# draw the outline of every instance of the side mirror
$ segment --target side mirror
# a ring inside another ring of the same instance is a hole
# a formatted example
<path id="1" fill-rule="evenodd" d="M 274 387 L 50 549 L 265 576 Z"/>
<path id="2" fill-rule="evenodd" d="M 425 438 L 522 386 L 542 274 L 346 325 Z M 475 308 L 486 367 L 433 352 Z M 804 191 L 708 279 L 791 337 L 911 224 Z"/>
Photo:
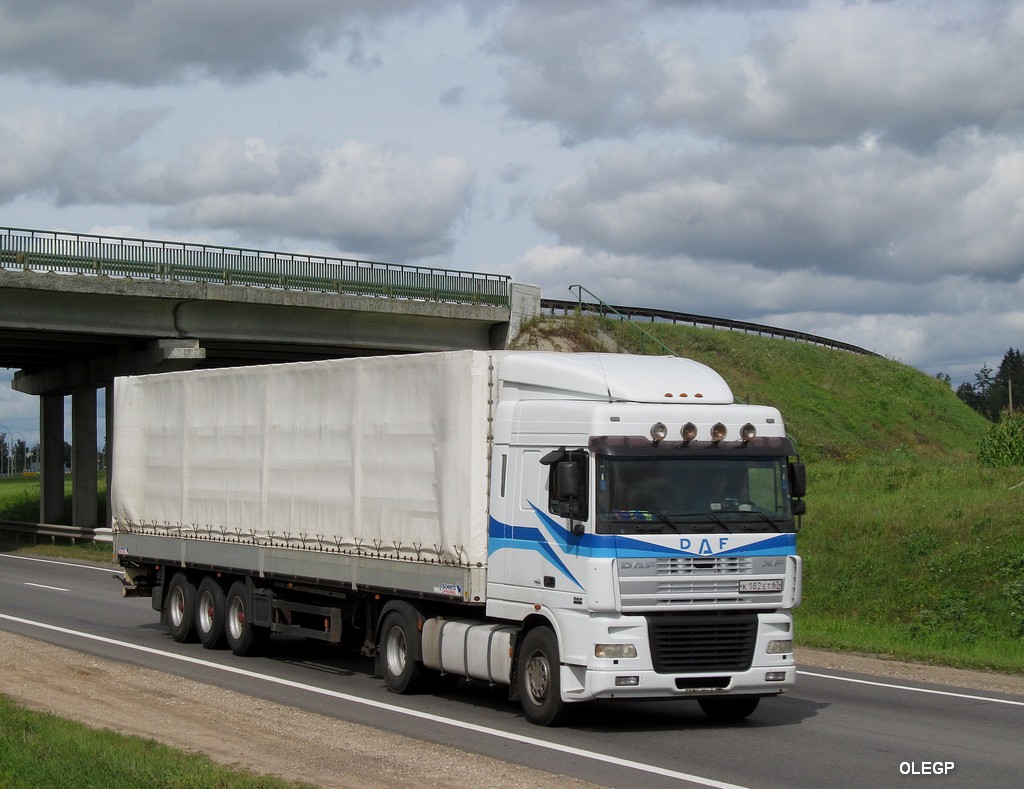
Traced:
<path id="1" fill-rule="evenodd" d="M 794 461 L 789 463 L 790 491 L 790 495 L 795 498 L 803 498 L 806 494 L 806 468 L 803 462 Z"/>
<path id="2" fill-rule="evenodd" d="M 565 460 L 556 465 L 556 477 L 558 488 L 558 495 L 557 499 L 559 515 L 568 518 L 574 518 L 578 516 L 579 484 L 579 468 L 577 462 Z"/>
<path id="3" fill-rule="evenodd" d="M 549 494 L 548 511 L 561 517 L 585 521 L 588 517 L 588 453 L 583 449 L 568 451 L 563 447 L 547 454 L 540 460 L 541 464 L 549 467 L 548 488 Z"/>
<path id="4" fill-rule="evenodd" d="M 579 467 L 577 462 L 573 461 L 561 461 L 557 467 L 557 480 L 560 500 L 565 500 L 568 498 L 577 498 L 579 485 Z"/>

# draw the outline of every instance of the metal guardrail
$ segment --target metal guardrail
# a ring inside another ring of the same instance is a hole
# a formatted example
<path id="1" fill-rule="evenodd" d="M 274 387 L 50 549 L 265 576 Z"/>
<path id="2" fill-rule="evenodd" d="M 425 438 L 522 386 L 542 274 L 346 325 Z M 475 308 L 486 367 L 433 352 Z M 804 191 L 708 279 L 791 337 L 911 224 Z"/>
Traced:
<path id="1" fill-rule="evenodd" d="M 875 352 L 847 343 L 830 339 L 807 333 L 744 321 L 650 308 L 606 305 L 602 302 L 588 303 L 578 300 L 541 299 L 541 308 L 553 315 L 560 311 L 563 315 L 579 311 L 606 317 L 611 310 L 621 319 L 633 322 L 635 318 L 644 318 L 653 323 L 659 321 L 725 329 L 803 342 L 869 356 L 880 356 Z"/>
<path id="2" fill-rule="evenodd" d="M 110 528 L 83 529 L 79 527 L 51 524 L 0 520 L 0 531 L 8 531 L 23 534 L 29 534 L 36 538 L 41 537 L 59 538 L 108 543 L 112 543 L 112 534 Z"/>
<path id="3" fill-rule="evenodd" d="M 172 281 L 207 282 L 229 285 L 337 293 L 349 295 L 507 307 L 511 304 L 511 276 L 337 258 L 188 243 L 0 227 L 0 268 Z"/>

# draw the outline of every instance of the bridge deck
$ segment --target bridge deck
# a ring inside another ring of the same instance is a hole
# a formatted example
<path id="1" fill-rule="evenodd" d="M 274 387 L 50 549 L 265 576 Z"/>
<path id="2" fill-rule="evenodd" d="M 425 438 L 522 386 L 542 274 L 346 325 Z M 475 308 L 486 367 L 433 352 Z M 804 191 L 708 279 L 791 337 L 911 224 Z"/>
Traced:
<path id="1" fill-rule="evenodd" d="M 0 267 L 33 271 L 192 282 L 307 291 L 374 297 L 505 307 L 511 304 L 511 280 L 510 276 L 423 267 L 185 243 L 54 232 L 0 227 Z"/>

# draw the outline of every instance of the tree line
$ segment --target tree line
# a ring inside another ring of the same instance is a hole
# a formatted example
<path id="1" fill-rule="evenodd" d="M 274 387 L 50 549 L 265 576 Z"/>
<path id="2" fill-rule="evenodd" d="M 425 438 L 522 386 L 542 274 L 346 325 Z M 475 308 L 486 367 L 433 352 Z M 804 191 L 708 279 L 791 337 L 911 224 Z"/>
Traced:
<path id="1" fill-rule="evenodd" d="M 968 405 L 994 422 L 998 422 L 1003 413 L 1020 411 L 1024 400 L 1024 355 L 1021 351 L 1010 348 L 1004 356 L 997 370 L 990 368 L 987 363 L 976 374 L 974 383 L 963 382 L 956 390 L 957 396 Z"/>

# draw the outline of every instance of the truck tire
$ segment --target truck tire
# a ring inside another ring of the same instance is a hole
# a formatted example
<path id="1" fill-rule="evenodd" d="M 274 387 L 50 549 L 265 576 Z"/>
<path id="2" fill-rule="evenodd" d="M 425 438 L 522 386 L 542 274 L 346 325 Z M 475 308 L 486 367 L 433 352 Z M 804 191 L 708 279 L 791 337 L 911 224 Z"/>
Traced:
<path id="1" fill-rule="evenodd" d="M 518 693 L 526 718 L 533 723 L 544 726 L 557 726 L 568 718 L 569 705 L 561 699 L 560 686 L 560 660 L 557 639 L 553 630 L 546 626 L 538 626 L 528 631 L 523 639 L 519 654 L 517 675 Z"/>
<path id="2" fill-rule="evenodd" d="M 705 714 L 715 722 L 729 723 L 744 719 L 754 712 L 760 701 L 760 697 L 729 697 L 701 698 L 697 701 Z"/>
<path id="3" fill-rule="evenodd" d="M 184 572 L 179 571 L 174 574 L 168 586 L 166 602 L 167 618 L 170 633 L 175 641 L 181 643 L 196 641 L 195 615 L 196 605 L 196 591 L 195 587 Z"/>
<path id="4" fill-rule="evenodd" d="M 236 656 L 252 656 L 260 653 L 269 637 L 269 629 L 252 625 L 253 613 L 252 599 L 245 581 L 235 581 L 230 587 L 226 597 L 225 616 L 225 633 L 228 646 Z"/>
<path id="5" fill-rule="evenodd" d="M 416 693 L 422 686 L 424 668 L 420 662 L 414 659 L 411 647 L 414 639 L 419 637 L 418 631 L 400 611 L 393 610 L 385 616 L 381 630 L 380 657 L 381 672 L 388 688 L 391 692 L 402 694 Z"/>
<path id="6" fill-rule="evenodd" d="M 199 639 L 204 647 L 208 649 L 220 649 L 226 646 L 226 596 L 223 589 L 213 576 L 205 576 L 198 588 L 196 608 L 196 628 Z"/>

